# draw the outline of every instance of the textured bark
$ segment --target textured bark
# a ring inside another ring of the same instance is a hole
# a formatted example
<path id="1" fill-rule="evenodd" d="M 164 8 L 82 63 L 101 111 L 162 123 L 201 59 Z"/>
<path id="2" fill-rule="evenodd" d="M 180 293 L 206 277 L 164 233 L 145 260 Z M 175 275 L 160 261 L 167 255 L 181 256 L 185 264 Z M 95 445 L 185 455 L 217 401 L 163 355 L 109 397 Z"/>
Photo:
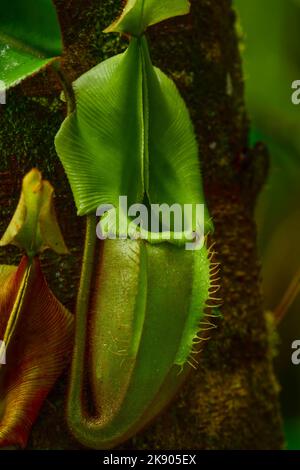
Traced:
<path id="1" fill-rule="evenodd" d="M 230 0 L 192 0 L 191 16 L 166 22 L 150 31 L 153 62 L 174 78 L 188 105 L 197 131 L 207 200 L 215 225 L 214 239 L 220 268 L 222 305 L 222 319 L 218 319 L 218 327 L 203 350 L 198 369 L 194 371 L 174 403 L 147 429 L 124 446 L 128 448 L 281 449 L 283 441 L 278 400 L 278 386 L 273 373 L 270 329 L 263 311 L 259 282 L 260 271 L 256 250 L 256 231 L 253 212 L 256 197 L 263 182 L 267 166 L 266 153 L 261 145 L 252 150 L 247 147 L 248 125 L 243 96 L 243 79 L 235 27 L 235 17 Z M 56 188 L 56 207 L 64 234 L 71 251 L 71 257 L 60 257 L 47 252 L 43 261 L 49 282 L 59 298 L 68 308 L 73 309 L 78 280 L 83 236 L 83 221 L 77 217 L 70 189 L 63 170 L 54 150 L 53 140 L 66 111 L 59 99 L 60 85 L 54 73 L 49 69 L 29 79 L 9 93 L 6 106 L 0 107 L 0 208 L 1 212 L 0 229 L 2 233 L 10 219 L 18 198 L 22 176 L 33 166 L 37 166 Z M 100 31 L 114 19 L 121 8 L 121 0 L 55 0 L 64 36 L 64 68 L 71 81 L 100 61 L 126 48 L 126 40 L 114 35 L 103 35 Z M 66 379 L 62 378 L 47 401 L 34 428 L 30 444 L 30 448 L 78 448 L 66 430 L 63 415 L 63 408 Z M 0 262 L 15 263 L 19 258 L 18 251 L 12 248 L 0 251 Z"/>

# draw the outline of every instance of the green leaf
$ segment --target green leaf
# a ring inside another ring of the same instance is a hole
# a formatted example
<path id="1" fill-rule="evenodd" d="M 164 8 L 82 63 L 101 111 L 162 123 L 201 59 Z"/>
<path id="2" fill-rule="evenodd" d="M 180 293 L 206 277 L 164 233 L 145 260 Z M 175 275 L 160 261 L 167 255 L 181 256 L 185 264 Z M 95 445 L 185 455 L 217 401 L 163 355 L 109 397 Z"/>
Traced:
<path id="1" fill-rule="evenodd" d="M 128 196 L 128 204 L 143 203 L 145 196 L 150 203 L 187 204 L 204 203 L 197 144 L 193 127 L 185 104 L 172 81 L 151 64 L 146 39 L 133 39 L 126 52 L 102 63 L 78 79 L 74 84 L 77 106 L 77 110 L 65 120 L 56 138 L 56 149 L 68 176 L 76 202 L 79 216 L 95 212 L 100 204 L 111 204 L 118 209 L 119 196 L 124 195 Z"/>
<path id="2" fill-rule="evenodd" d="M 0 33 L 0 80 L 4 81 L 7 88 L 16 84 L 21 80 L 34 73 L 61 54 L 62 50 L 62 43 L 59 25 L 55 9 L 51 0 L 25 0 L 1 0 Z"/>
<path id="3" fill-rule="evenodd" d="M 150 26 L 172 17 L 188 14 L 190 10 L 190 1 L 188 0 L 128 0 L 126 5 L 120 17 L 103 32 L 113 32 L 128 33 L 134 36 L 140 36 Z"/>
<path id="4" fill-rule="evenodd" d="M 65 120 L 55 140 L 57 152 L 61 159 L 71 184 L 79 215 L 84 215 L 95 211 L 100 204 L 110 203 L 117 207 L 119 195 L 128 195 L 130 203 L 142 201 L 143 197 L 143 135 L 142 70 L 138 44 L 136 40 L 126 52 L 102 63 L 78 79 L 74 84 L 77 106 L 77 110 Z"/>

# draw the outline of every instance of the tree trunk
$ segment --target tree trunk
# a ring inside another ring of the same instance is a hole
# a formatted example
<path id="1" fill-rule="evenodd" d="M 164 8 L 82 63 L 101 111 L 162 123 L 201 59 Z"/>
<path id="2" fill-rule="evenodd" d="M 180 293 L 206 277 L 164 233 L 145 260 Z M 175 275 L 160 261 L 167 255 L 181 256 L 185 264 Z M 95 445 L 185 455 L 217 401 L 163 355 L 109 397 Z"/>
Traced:
<path id="1" fill-rule="evenodd" d="M 243 79 L 235 27 L 235 17 L 230 0 L 192 0 L 192 11 L 189 16 L 176 19 L 153 28 L 149 33 L 153 61 L 174 79 L 187 103 L 197 132 L 207 200 L 215 226 L 214 240 L 220 267 L 222 307 L 222 318 L 218 320 L 218 327 L 203 350 L 197 370 L 193 371 L 176 400 L 153 424 L 122 448 L 270 449 L 282 448 L 283 442 L 278 397 L 278 385 L 273 374 L 271 333 L 263 308 L 259 282 L 260 270 L 257 258 L 254 207 L 256 197 L 263 182 L 267 166 L 267 156 L 262 144 L 252 150 L 248 148 L 248 122 L 243 100 Z M 71 256 L 63 257 L 48 253 L 43 256 L 43 263 L 50 285 L 58 297 L 68 308 L 73 309 L 79 275 L 79 267 L 83 244 L 84 220 L 77 217 L 71 192 L 62 167 L 55 153 L 53 139 L 65 115 L 65 108 L 59 98 L 60 84 L 54 72 L 49 68 L 10 91 L 5 106 L 0 106 L 0 208 L 1 212 L 0 231 L 4 231 L 14 211 L 18 198 L 23 175 L 33 167 L 38 167 L 54 186 L 56 191 L 56 207 Z M 69 79 L 73 80 L 99 62 L 126 48 L 126 40 L 115 35 L 103 35 L 101 31 L 116 17 L 121 7 L 121 0 L 55 0 L 64 36 L 64 68 Z M 32 433 L 30 448 L 43 448 L 70 449 L 79 447 L 70 436 L 65 426 L 63 413 L 66 378 L 62 378 L 46 402 Z M 0 262 L 7 264 L 16 263 L 19 258 L 18 249 L 1 249 Z"/>

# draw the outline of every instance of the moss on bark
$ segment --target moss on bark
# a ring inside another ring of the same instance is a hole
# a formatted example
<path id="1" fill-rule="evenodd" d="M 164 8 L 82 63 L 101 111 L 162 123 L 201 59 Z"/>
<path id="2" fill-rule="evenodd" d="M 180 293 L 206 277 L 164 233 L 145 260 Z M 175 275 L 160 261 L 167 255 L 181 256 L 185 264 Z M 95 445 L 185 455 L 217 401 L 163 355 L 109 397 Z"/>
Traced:
<path id="1" fill-rule="evenodd" d="M 243 80 L 237 38 L 235 32 L 235 17 L 230 0 L 192 0 L 192 12 L 190 16 L 169 21 L 158 27 L 152 28 L 149 34 L 154 62 L 173 77 L 187 102 L 197 131 L 207 199 L 216 228 L 214 238 L 220 269 L 223 318 L 218 321 L 218 327 L 202 353 L 198 369 L 194 371 L 174 403 L 147 429 L 126 444 L 124 448 L 280 449 L 283 442 L 278 397 L 278 386 L 273 372 L 272 353 L 267 325 L 263 311 L 259 282 L 260 271 L 256 250 L 256 233 L 253 210 L 257 193 L 262 183 L 267 164 L 264 151 L 260 146 L 254 151 L 248 149 L 248 122 L 243 100 Z M 65 237 L 71 250 L 71 257 L 61 257 L 48 253 L 44 256 L 43 263 L 51 286 L 61 301 L 73 310 L 82 249 L 83 221 L 77 218 L 70 188 L 54 149 L 53 140 L 65 113 L 64 105 L 59 100 L 60 85 L 54 73 L 48 69 L 27 80 L 9 93 L 6 106 L 0 107 L 0 208 L 1 212 L 0 227 L 1 234 L 11 217 L 18 198 L 22 176 L 33 166 L 37 166 L 55 186 L 57 211 Z M 121 0 L 53 0 L 56 5 L 64 36 L 64 70 L 71 81 L 100 61 L 124 49 L 127 41 L 115 35 L 103 35 L 101 31 L 115 18 L 121 7 Z M 46 402 L 39 419 L 34 427 L 30 443 L 30 448 L 79 448 L 68 434 L 63 417 L 64 394 L 66 379 L 61 379 Z M 16 263 L 20 256 L 14 248 L 0 251 L 0 262 Z"/>

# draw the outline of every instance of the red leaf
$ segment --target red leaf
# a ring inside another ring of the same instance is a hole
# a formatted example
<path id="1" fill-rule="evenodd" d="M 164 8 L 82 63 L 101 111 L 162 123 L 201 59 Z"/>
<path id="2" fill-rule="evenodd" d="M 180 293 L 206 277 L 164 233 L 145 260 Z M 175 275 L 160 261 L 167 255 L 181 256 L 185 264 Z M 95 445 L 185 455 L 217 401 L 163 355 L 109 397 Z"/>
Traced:
<path id="1" fill-rule="evenodd" d="M 47 395 L 69 360 L 72 347 L 73 327 L 73 317 L 58 301 L 48 287 L 40 266 L 39 258 L 34 258 L 31 263 L 25 256 L 18 267 L 0 266 L 0 339 L 7 338 L 6 347 L 6 365 L 0 365 L 0 446 L 19 445 L 25 448 L 30 430 Z"/>

